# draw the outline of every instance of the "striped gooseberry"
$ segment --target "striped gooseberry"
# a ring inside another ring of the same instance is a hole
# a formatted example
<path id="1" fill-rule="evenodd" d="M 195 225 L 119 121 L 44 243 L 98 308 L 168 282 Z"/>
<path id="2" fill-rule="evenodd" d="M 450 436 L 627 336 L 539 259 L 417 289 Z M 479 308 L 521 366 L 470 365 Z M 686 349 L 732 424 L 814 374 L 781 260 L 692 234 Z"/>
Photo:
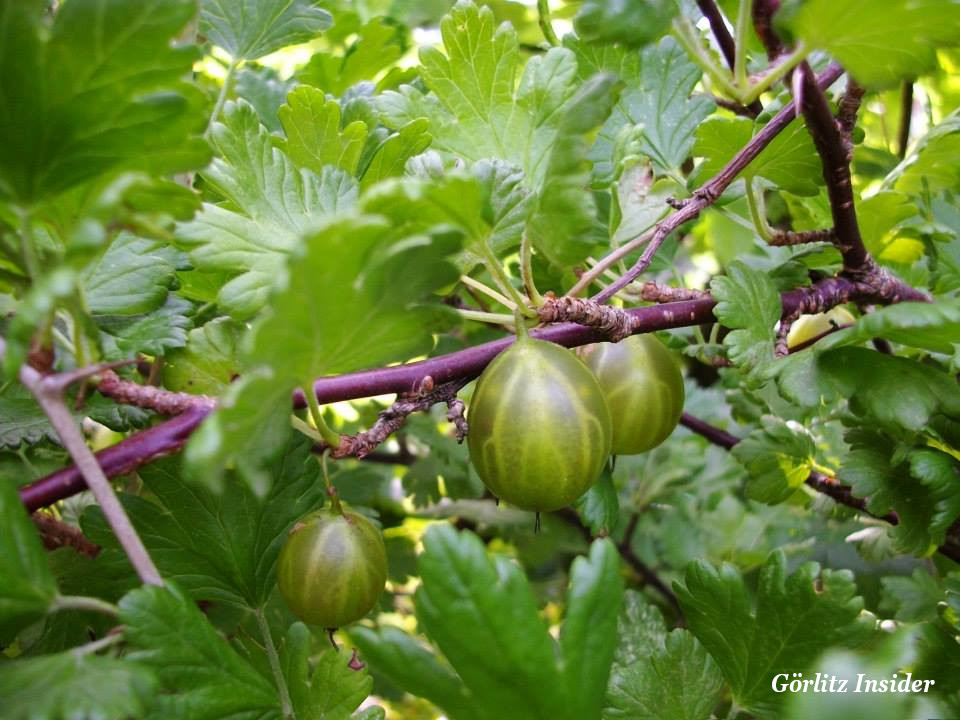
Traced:
<path id="1" fill-rule="evenodd" d="M 613 420 L 612 453 L 629 455 L 647 451 L 662 443 L 673 431 L 680 419 L 684 402 L 684 387 L 682 374 L 678 363 L 673 354 L 654 335 L 645 334 L 631 336 L 617 343 L 599 343 L 584 349 L 585 361 L 595 374 L 605 395 Z"/>
<path id="2" fill-rule="evenodd" d="M 470 405 L 468 442 L 471 460 L 481 479 L 497 497 L 517 507 L 538 512 L 555 510 L 567 505 L 585 492 L 597 479 L 610 451 L 611 425 L 610 414 L 597 380 L 581 360 L 568 350 L 555 344 L 523 336 L 491 362 L 480 377 Z"/>
<path id="3" fill-rule="evenodd" d="M 306 516 L 294 524 L 281 550 L 278 561 L 277 578 L 280 591 L 291 611 L 304 622 L 325 628 L 337 628 L 360 619 L 372 609 L 384 589 L 387 573 L 386 551 L 381 533 L 368 518 L 351 511 L 325 508 Z"/>

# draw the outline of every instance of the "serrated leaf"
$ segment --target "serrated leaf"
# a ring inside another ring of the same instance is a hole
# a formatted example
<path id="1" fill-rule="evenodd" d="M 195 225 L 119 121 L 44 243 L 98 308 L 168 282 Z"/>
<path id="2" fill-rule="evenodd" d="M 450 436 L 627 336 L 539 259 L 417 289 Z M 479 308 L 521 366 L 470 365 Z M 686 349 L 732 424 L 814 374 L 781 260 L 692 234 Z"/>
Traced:
<path id="1" fill-rule="evenodd" d="M 356 39 L 342 55 L 325 50 L 315 53 L 297 75 L 301 82 L 338 97 L 358 82 L 373 80 L 382 71 L 397 61 L 403 52 L 403 38 L 399 28 L 381 18 L 374 18 L 357 30 Z"/>
<path id="2" fill-rule="evenodd" d="M 125 626 L 124 636 L 130 647 L 126 660 L 151 668 L 158 679 L 161 692 L 149 718 L 190 718 L 194 720 L 245 720 L 251 718 L 278 720 L 281 716 L 276 692 L 269 682 L 230 646 L 200 611 L 191 597 L 169 581 L 165 586 L 144 586 L 127 594 L 120 602 L 120 618 Z"/>
<path id="3" fill-rule="evenodd" d="M 909 454 L 910 474 L 929 489 L 934 503 L 934 513 L 931 523 L 931 532 L 938 532 L 942 529 L 949 528 L 960 515 L 960 462 L 950 454 L 932 448 L 915 450 Z"/>
<path id="4" fill-rule="evenodd" d="M 770 504 L 777 504 L 788 499 L 810 474 L 815 451 L 813 439 L 802 426 L 770 416 L 763 416 L 762 427 L 753 431 L 732 449 L 732 454 L 746 467 L 749 477 L 746 487 L 747 496 L 754 500 Z"/>
<path id="5" fill-rule="evenodd" d="M 299 436 L 282 448 L 282 452 L 271 468 L 273 477 L 269 492 L 261 501 L 235 474 L 225 478 L 225 492 L 219 495 L 184 478 L 180 458 L 165 458 L 138 471 L 152 499 L 129 495 L 123 495 L 124 504 L 141 538 L 164 577 L 173 579 L 195 599 L 228 603 L 241 608 L 258 608 L 264 604 L 275 587 L 275 563 L 289 527 L 300 517 L 322 505 L 324 494 L 318 463 L 310 456 L 310 441 Z M 121 552 L 100 518 L 84 516 L 84 526 L 91 539 L 114 552 Z"/>
<path id="6" fill-rule="evenodd" d="M 200 21 L 200 30 L 214 44 L 224 49 L 236 60 L 253 60 L 269 54 L 286 46 L 309 41 L 332 24 L 331 14 L 318 6 L 322 3 L 313 0 L 203 0 Z"/>
<path id="7" fill-rule="evenodd" d="M 811 0 L 801 5 L 789 24 L 792 31 L 810 47 L 823 49 L 836 57 L 858 82 L 870 86 L 888 86 L 903 78 L 920 76 L 936 67 L 935 47 L 960 45 L 960 4 L 940 0 L 889 0 L 879 4 L 870 0 Z"/>
<path id="8" fill-rule="evenodd" d="M 28 518 L 15 486 L 5 479 L 0 482 L 0 643 L 7 644 L 19 630 L 45 614 L 57 593 L 57 588 L 36 530 Z"/>
<path id="9" fill-rule="evenodd" d="M 238 318 L 248 318 L 262 308 L 289 255 L 302 247 L 301 234 L 314 224 L 352 207 L 356 203 L 357 183 L 344 172 L 328 167 L 319 175 L 304 169 L 298 170 L 282 152 L 273 146 L 268 132 L 261 126 L 254 110 L 248 103 L 226 103 L 221 123 L 214 124 L 212 140 L 220 155 L 204 172 L 204 178 L 228 201 L 221 205 L 205 204 L 202 212 L 193 220 L 178 227 L 177 239 L 191 250 L 190 257 L 198 268 L 208 271 L 229 273 L 232 277 L 218 292 L 218 303 L 223 310 Z"/>
<path id="10" fill-rule="evenodd" d="M 76 0 L 59 6 L 50 24 L 42 2 L 5 3 L 0 10 L 0 74 L 4 79 L 3 99 L 0 103 L 0 135 L 6 139 L 0 151 L 0 194 L 13 198 L 19 204 L 30 205 L 93 178 L 125 169 L 164 174 L 202 167 L 210 159 L 206 143 L 195 133 L 204 116 L 199 93 L 184 82 L 197 56 L 195 47 L 173 44 L 197 8 L 192 0 Z"/>
<path id="11" fill-rule="evenodd" d="M 157 683 L 152 673 L 144 667 L 119 659 L 68 651 L 61 653 L 3 663 L 0 679 L 0 707 L 6 720 L 98 720 L 102 718 L 144 717 L 151 704 Z"/>
<path id="12" fill-rule="evenodd" d="M 594 536 L 608 536 L 615 530 L 619 517 L 620 506 L 616 488 L 613 482 L 612 474 L 605 470 L 594 485 L 583 495 L 575 501 L 574 506 L 583 521 Z"/>
<path id="13" fill-rule="evenodd" d="M 719 570 L 705 561 L 694 562 L 687 570 L 683 584 L 675 584 L 677 595 L 691 631 L 713 657 L 730 686 L 735 700 L 746 709 L 762 714 L 774 714 L 783 697 L 772 690 L 771 683 L 775 674 L 807 671 L 823 650 L 832 646 L 861 640 L 867 626 L 857 623 L 864 601 L 857 596 L 853 575 L 849 570 L 821 570 L 817 563 L 805 563 L 790 575 L 786 575 L 786 558 L 782 552 L 775 552 L 769 557 L 760 574 L 755 608 L 751 602 L 742 576 L 732 565 L 724 564 Z"/>
<path id="14" fill-rule="evenodd" d="M 95 315 L 129 316 L 151 312 L 163 305 L 174 282 L 176 269 L 169 256 L 169 249 L 162 250 L 157 243 L 122 231 L 98 259 L 88 265 L 81 277 L 88 309 Z"/>
<path id="15" fill-rule="evenodd" d="M 722 696 L 723 678 L 716 664 L 696 638 L 687 630 L 677 629 L 666 636 L 664 644 L 646 658 L 616 672 L 611 679 L 608 705 L 603 715 L 604 720 L 707 720 Z"/>
<path id="16" fill-rule="evenodd" d="M 939 413 L 956 418 L 960 417 L 960 387 L 952 378 L 935 368 L 906 358 L 890 356 L 862 348 L 845 347 L 825 352 L 818 357 L 819 372 L 825 373 L 841 395 L 850 399 L 850 407 L 854 412 L 879 424 L 895 433 L 903 429 L 918 431 L 927 425 L 933 415 Z"/>
<path id="17" fill-rule="evenodd" d="M 775 326 L 780 317 L 782 307 L 779 294 L 769 277 L 763 273 L 752 269 L 738 260 L 727 267 L 727 275 L 715 277 L 711 283 L 711 291 L 718 302 L 713 313 L 721 323 L 732 330 L 724 340 L 731 361 L 746 370 L 748 381 L 755 383 L 770 376 L 774 357 Z"/>
<path id="18" fill-rule="evenodd" d="M 291 625 L 287 632 L 280 660 L 282 669 L 286 678 L 295 715 L 299 720 L 345 720 L 353 716 L 353 712 L 368 697 L 373 686 L 373 680 L 365 670 L 355 670 L 349 666 L 350 654 L 347 650 L 326 649 L 316 658 L 311 658 L 311 634 L 305 624 L 297 622 Z"/>
<path id="19" fill-rule="evenodd" d="M 846 438 L 850 448 L 838 472 L 838 480 L 850 486 L 855 496 L 867 498 L 867 510 L 880 516 L 896 509 L 900 522 L 889 531 L 898 551 L 927 556 L 942 539 L 945 526 L 933 527 L 934 501 L 929 490 L 920 483 L 910 478 L 909 464 L 893 460 L 895 445 L 889 439 L 877 433 L 864 430 L 849 432 Z"/>
<path id="20" fill-rule="evenodd" d="M 658 173 L 680 174 L 680 167 L 689 155 L 693 145 L 697 128 L 713 109 L 713 102 L 704 96 L 690 97 L 694 87 L 701 78 L 702 72 L 687 56 L 683 49 L 671 38 L 665 38 L 657 45 L 643 50 L 639 85 L 628 84 L 616 108 L 602 128 L 589 156 L 597 166 L 595 174 L 601 177 L 611 177 L 614 173 L 613 161 L 618 135 L 625 126 L 642 127 L 642 139 L 639 145 L 640 152 L 651 160 Z"/>
<path id="21" fill-rule="evenodd" d="M 405 125 L 396 132 L 389 135 L 372 150 L 372 158 L 361 167 L 362 178 L 360 187 L 364 189 L 386 178 L 404 175 L 407 162 L 427 149 L 431 141 L 431 135 L 427 132 L 429 123 L 426 119 L 420 118 Z"/>
<path id="22" fill-rule="evenodd" d="M 119 316 L 103 315 L 94 316 L 94 320 L 101 331 L 101 340 L 105 359 L 110 360 L 130 359 L 140 353 L 155 356 L 163 355 L 166 350 L 183 347 L 187 339 L 187 330 L 193 325 L 188 315 L 192 313 L 193 305 L 188 301 L 171 294 L 162 306 L 151 312 L 137 315 L 123 315 Z"/>
<path id="23" fill-rule="evenodd" d="M 803 122 L 795 120 L 784 130 L 739 174 L 743 177 L 752 178 L 760 177 L 768 180 L 781 189 L 803 196 L 812 196 L 817 194 L 823 182 L 820 160 L 811 138 Z M 696 141 L 692 151 L 694 155 L 704 157 L 704 161 L 697 169 L 697 177 L 703 180 L 714 176 L 729 162 L 737 150 L 747 144 L 759 129 L 750 119 L 738 117 L 734 118 L 712 117 L 703 122 L 696 131 Z"/>
<path id="24" fill-rule="evenodd" d="M 164 387 L 171 390 L 202 394 L 218 395 L 225 390 L 239 373 L 239 341 L 245 328 L 240 324 L 228 318 L 221 317 L 189 332 L 185 347 L 166 353 L 163 369 Z"/>
<path id="25" fill-rule="evenodd" d="M 937 604 L 943 599 L 944 591 L 942 583 L 925 567 L 917 567 L 910 576 L 891 576 L 880 578 L 884 595 L 881 608 L 893 612 L 896 619 L 906 622 L 915 622 L 932 619 L 936 616 Z"/>
<path id="26" fill-rule="evenodd" d="M 953 298 L 936 298 L 931 302 L 905 302 L 879 308 L 859 318 L 849 335 L 845 337 L 845 343 L 850 344 L 876 338 L 884 338 L 900 344 L 951 355 L 960 341 L 960 300 Z"/>
<path id="27" fill-rule="evenodd" d="M 281 128 L 278 112 L 286 100 L 289 93 L 296 87 L 296 83 L 292 78 L 284 79 L 272 68 L 243 66 L 235 75 L 235 88 L 236 96 L 244 99 L 254 107 L 261 123 L 272 132 L 279 132 Z"/>
<path id="28" fill-rule="evenodd" d="M 572 704 L 567 713 L 570 718 L 591 718 L 599 716 L 604 705 L 611 664 L 614 658 L 618 619 L 622 601 L 623 585 L 620 573 L 620 556 L 613 542 L 607 538 L 593 543 L 587 556 L 578 557 L 571 566 L 565 618 L 559 637 L 563 660 L 561 671 Z"/>
<path id="29" fill-rule="evenodd" d="M 382 119 L 389 127 L 398 128 L 417 118 L 427 117 L 434 147 L 469 161 L 499 158 L 522 168 L 531 187 L 539 187 L 546 171 L 547 159 L 564 114 L 561 110 L 574 93 L 576 65 L 572 52 L 563 48 L 554 48 L 527 61 L 518 85 L 516 79 L 519 62 L 518 42 L 515 31 L 508 24 L 497 27 L 491 9 L 461 0 L 440 23 L 446 56 L 432 46 L 421 50 L 421 77 L 433 94 L 428 96 L 411 86 L 402 86 L 399 92 L 386 92 L 376 103 Z"/>
<path id="30" fill-rule="evenodd" d="M 661 612 L 656 606 L 650 603 L 637 591 L 629 590 L 624 595 L 623 606 L 618 622 L 618 642 L 614 660 L 613 672 L 616 673 L 618 668 L 623 668 L 646 660 L 657 649 L 663 647 L 667 633 L 667 629 Z"/>
<path id="31" fill-rule="evenodd" d="M 300 167 L 308 169 L 319 175 L 328 164 L 337 167 L 352 175 L 356 175 L 361 153 L 367 139 L 368 129 L 364 122 L 356 120 L 341 128 L 341 107 L 336 100 L 327 98 L 323 92 L 309 86 L 300 86 L 287 96 L 286 102 L 277 113 L 287 139 L 277 141 L 277 145 Z"/>
<path id="32" fill-rule="evenodd" d="M 386 675 L 393 682 L 415 696 L 424 698 L 441 708 L 454 720 L 471 720 L 483 717 L 482 712 L 454 671 L 444 664 L 431 652 L 406 633 L 396 628 L 385 626 L 376 631 L 363 627 L 357 627 L 349 631 L 351 640 L 358 646 L 364 658 L 378 671 Z"/>

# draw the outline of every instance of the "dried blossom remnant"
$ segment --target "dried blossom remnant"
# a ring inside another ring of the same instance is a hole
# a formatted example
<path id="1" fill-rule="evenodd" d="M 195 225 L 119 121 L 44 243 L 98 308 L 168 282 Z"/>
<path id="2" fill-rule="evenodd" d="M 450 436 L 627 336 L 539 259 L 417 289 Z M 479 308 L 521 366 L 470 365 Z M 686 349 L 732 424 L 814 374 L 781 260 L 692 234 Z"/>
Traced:
<path id="1" fill-rule="evenodd" d="M 432 388 L 400 395 L 392 405 L 379 413 L 377 420 L 369 430 L 350 436 L 341 436 L 340 446 L 330 452 L 332 458 L 341 458 L 351 456 L 362 459 L 404 425 L 408 416 L 414 412 L 427 410 L 435 404 L 443 402 L 451 406 L 461 402 L 456 397 L 456 393 L 467 383 L 468 379 L 460 379 L 435 387 L 432 378 L 425 378 L 414 385 L 418 388 Z M 460 427 L 454 420 L 459 435 Z M 464 419 L 464 430 L 467 423 Z"/>
<path id="2" fill-rule="evenodd" d="M 213 407 L 215 400 L 209 396 L 170 391 L 162 388 L 140 384 L 120 378 L 113 370 L 106 370 L 101 375 L 101 379 L 97 387 L 102 394 L 120 403 L 133 405 L 152 410 L 165 415 L 176 415 L 195 407 Z"/>
<path id="3" fill-rule="evenodd" d="M 102 549 L 90 540 L 77 528 L 62 522 L 46 512 L 35 512 L 30 517 L 37 528 L 44 546 L 48 550 L 53 550 L 64 547 L 70 547 L 82 554 L 92 557 L 96 557 Z"/>
<path id="4" fill-rule="evenodd" d="M 612 342 L 616 342 L 632 334 L 634 329 L 634 324 L 630 315 L 621 309 L 601 304 L 592 300 L 568 297 L 556 297 L 548 294 L 545 304 L 538 309 L 538 316 L 542 323 L 571 322 L 595 328 L 607 334 Z"/>

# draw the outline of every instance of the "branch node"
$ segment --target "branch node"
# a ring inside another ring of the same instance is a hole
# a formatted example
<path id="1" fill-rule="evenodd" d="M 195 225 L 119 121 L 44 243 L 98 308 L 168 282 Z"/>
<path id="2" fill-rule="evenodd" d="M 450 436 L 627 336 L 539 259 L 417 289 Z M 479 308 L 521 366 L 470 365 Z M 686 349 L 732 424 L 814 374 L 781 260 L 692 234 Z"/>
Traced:
<path id="1" fill-rule="evenodd" d="M 570 296 L 557 297 L 548 295 L 545 304 L 538 309 L 539 320 L 543 323 L 571 322 L 595 328 L 603 332 L 613 342 L 617 342 L 632 334 L 634 329 L 633 321 L 630 315 L 621 309 L 602 304 L 592 300 L 568 297 Z"/>

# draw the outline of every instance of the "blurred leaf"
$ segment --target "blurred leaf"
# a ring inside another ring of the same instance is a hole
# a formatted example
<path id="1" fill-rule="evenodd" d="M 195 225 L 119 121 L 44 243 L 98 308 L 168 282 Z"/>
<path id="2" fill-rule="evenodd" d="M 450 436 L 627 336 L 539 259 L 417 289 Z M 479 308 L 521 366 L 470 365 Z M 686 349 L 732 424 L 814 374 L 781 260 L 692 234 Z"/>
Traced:
<path id="1" fill-rule="evenodd" d="M 82 277 L 83 286 L 88 309 L 95 315 L 129 316 L 151 312 L 163 305 L 174 282 L 176 269 L 169 256 L 169 248 L 161 249 L 158 243 L 121 232 L 106 249 L 102 255 L 87 266 Z"/>
<path id="2" fill-rule="evenodd" d="M 202 9 L 200 19 L 200 30 L 211 42 L 227 51 L 236 60 L 253 60 L 269 54 L 289 45 L 305 42 L 312 39 L 332 24 L 331 14 L 317 6 L 322 4 L 315 0 L 202 0 Z"/>
<path id="3" fill-rule="evenodd" d="M 886 0 L 879 4 L 870 0 L 810 0 L 802 4 L 792 3 L 799 8 L 790 19 L 789 28 L 810 47 L 829 51 L 860 83 L 870 86 L 890 86 L 900 79 L 922 75 L 936 67 L 935 48 L 960 44 L 960 4 L 938 0 Z"/>
<path id="4" fill-rule="evenodd" d="M 315 53 L 297 75 L 301 82 L 338 97 L 343 95 L 347 89 L 359 82 L 374 80 L 377 74 L 395 63 L 401 56 L 403 49 L 401 32 L 397 26 L 386 22 L 381 18 L 375 18 L 357 30 L 356 39 L 342 55 L 325 50 Z"/>
<path id="5" fill-rule="evenodd" d="M 202 167 L 209 159 L 208 147 L 196 132 L 204 120 L 198 93 L 183 82 L 198 55 L 194 46 L 174 46 L 173 42 L 196 11 L 194 0 L 72 0 L 59 6 L 50 25 L 44 16 L 45 2 L 5 2 L 0 10 L 0 73 L 5 81 L 0 113 L 0 136 L 6 139 L 0 148 L 0 194 L 28 206 L 97 176 L 126 169 L 164 174 Z"/>
<path id="6" fill-rule="evenodd" d="M 0 484 L 0 644 L 7 644 L 21 628 L 42 617 L 47 611 L 57 594 L 57 588 L 36 530 L 27 515 L 15 486 L 4 479 Z"/>
<path id="7" fill-rule="evenodd" d="M 218 395 L 225 391 L 239 372 L 239 340 L 244 329 L 242 325 L 226 317 L 221 317 L 189 332 L 185 347 L 167 353 L 163 367 L 163 385 L 170 390 L 201 394 Z"/>
<path id="8" fill-rule="evenodd" d="M 609 471 L 604 471 L 594 485 L 583 495 L 575 501 L 574 507 L 578 512 L 582 520 L 594 536 L 609 536 L 616 528 L 619 518 L 620 506 L 616 488 L 613 482 L 613 478 Z"/>
<path id="9" fill-rule="evenodd" d="M 78 720 L 106 718 L 144 717 L 152 702 L 157 682 L 148 669 L 121 659 L 84 654 L 75 650 L 50 655 L 4 663 L 0 678 L 0 704 L 5 720 Z"/>
<path id="10" fill-rule="evenodd" d="M 638 2 L 618 0 L 585 0 L 574 19 L 574 26 L 579 37 L 586 42 L 597 43 L 622 43 L 627 46 L 641 47 L 656 39 L 666 31 L 678 10 L 676 3 L 671 0 L 645 0 Z"/>

